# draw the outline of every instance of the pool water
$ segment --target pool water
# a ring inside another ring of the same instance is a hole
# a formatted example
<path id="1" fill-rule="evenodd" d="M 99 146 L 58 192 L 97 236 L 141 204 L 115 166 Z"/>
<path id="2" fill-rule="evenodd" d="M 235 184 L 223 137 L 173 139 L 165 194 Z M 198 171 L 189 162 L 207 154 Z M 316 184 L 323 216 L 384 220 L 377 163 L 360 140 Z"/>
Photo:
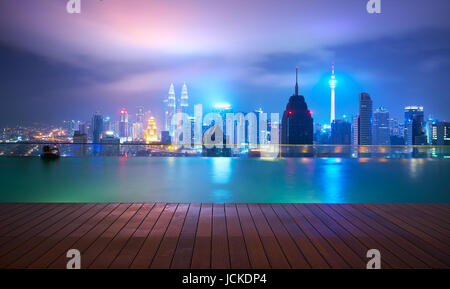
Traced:
<path id="1" fill-rule="evenodd" d="M 38 158 L 0 158 L 0 202 L 252 202 L 293 202 L 348 203 L 401 202 L 450 203 L 450 159 L 376 159 L 320 158 L 260 159 L 252 158 L 102 158 L 63 158 L 56 161 L 44 161 Z"/>

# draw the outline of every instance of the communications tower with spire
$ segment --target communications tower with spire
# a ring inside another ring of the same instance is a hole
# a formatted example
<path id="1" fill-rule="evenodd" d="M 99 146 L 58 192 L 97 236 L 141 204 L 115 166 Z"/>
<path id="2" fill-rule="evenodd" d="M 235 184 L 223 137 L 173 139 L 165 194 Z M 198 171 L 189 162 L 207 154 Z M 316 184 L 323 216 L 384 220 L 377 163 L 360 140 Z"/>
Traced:
<path id="1" fill-rule="evenodd" d="M 336 82 L 337 82 L 335 78 L 335 66 L 333 61 L 332 66 L 332 71 L 331 78 L 329 82 L 329 83 L 331 90 L 331 104 L 330 119 L 330 123 L 334 123 L 333 122 L 335 119 L 335 92 Z"/>

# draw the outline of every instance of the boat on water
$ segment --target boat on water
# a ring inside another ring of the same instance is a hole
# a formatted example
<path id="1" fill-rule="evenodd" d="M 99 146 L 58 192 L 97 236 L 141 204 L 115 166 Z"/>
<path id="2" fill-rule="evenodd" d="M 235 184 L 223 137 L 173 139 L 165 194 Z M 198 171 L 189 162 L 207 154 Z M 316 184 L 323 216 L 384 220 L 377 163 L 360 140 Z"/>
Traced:
<path id="1" fill-rule="evenodd" d="M 43 159 L 57 159 L 60 157 L 60 153 L 59 148 L 55 145 L 51 146 L 47 145 L 45 145 L 42 150 L 42 152 L 40 156 Z"/>

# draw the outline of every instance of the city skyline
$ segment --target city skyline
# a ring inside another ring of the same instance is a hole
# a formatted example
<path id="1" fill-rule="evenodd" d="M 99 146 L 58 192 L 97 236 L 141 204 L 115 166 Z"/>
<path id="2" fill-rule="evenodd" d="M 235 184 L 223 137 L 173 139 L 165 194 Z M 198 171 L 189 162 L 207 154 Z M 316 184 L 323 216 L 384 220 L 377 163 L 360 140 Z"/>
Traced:
<path id="1" fill-rule="evenodd" d="M 445 12 L 450 5 L 447 0 L 428 3 L 421 1 L 410 1 L 410 9 L 405 9 L 401 3 L 384 3 L 382 15 L 370 15 L 361 1 L 347 1 L 343 3 L 332 3 L 321 1 L 306 5 L 304 1 L 262 2 L 249 1 L 246 5 L 232 1 L 218 5 L 187 1 L 179 7 L 183 12 L 173 11 L 161 2 L 140 3 L 139 7 L 121 3 L 94 1 L 83 3 L 84 12 L 77 16 L 65 13 L 65 3 L 21 3 L 16 1 L 0 3 L 4 16 L 0 20 L 0 59 L 4 64 L 0 70 L 0 90 L 3 100 L 0 123 L 13 125 L 19 122 L 43 121 L 48 123 L 69 119 L 89 119 L 94 111 L 99 110 L 105 115 L 113 116 L 120 107 L 133 108 L 141 104 L 155 112 L 159 124 L 163 121 L 163 105 L 161 101 L 166 95 L 168 85 L 173 82 L 178 95 L 184 81 L 189 87 L 189 100 L 191 104 L 202 103 L 206 107 L 225 102 L 242 111 L 252 111 L 261 106 L 265 111 L 282 112 L 288 95 L 292 92 L 292 67 L 298 65 L 300 69 L 300 93 L 306 96 L 315 121 L 326 124 L 330 118 L 330 64 L 336 62 L 336 119 L 345 114 L 357 114 L 357 95 L 365 90 L 374 97 L 374 107 L 384 106 L 398 119 L 402 117 L 404 107 L 410 105 L 424 105 L 426 118 L 430 112 L 438 119 L 450 119 L 446 108 L 450 106 L 446 83 L 450 76 L 449 26 Z M 186 20 L 183 25 L 176 21 L 169 25 L 167 19 Z M 11 14 L 28 18 L 26 22 L 21 22 Z M 234 17 L 233 26 L 228 21 L 229 17 Z M 57 27 L 51 24 L 56 21 L 62 24 Z M 43 46 L 39 44 L 41 39 L 47 43 Z M 61 27 L 71 27 L 67 32 Z M 265 22 L 258 21 L 264 16 Z"/>

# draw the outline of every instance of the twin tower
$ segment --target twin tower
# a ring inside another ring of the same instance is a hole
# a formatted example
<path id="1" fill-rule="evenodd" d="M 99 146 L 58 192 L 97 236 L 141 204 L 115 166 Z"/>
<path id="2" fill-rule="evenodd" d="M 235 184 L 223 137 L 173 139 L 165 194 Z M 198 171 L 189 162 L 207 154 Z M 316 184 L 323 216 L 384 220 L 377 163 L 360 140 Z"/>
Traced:
<path id="1" fill-rule="evenodd" d="M 164 99 L 164 107 L 165 119 L 164 130 L 169 131 L 172 136 L 172 129 L 170 123 L 172 118 L 177 112 L 188 113 L 188 92 L 187 88 L 186 83 L 183 84 L 181 92 L 181 98 L 177 101 L 175 94 L 175 90 L 172 82 L 169 89 L 168 97 Z"/>

